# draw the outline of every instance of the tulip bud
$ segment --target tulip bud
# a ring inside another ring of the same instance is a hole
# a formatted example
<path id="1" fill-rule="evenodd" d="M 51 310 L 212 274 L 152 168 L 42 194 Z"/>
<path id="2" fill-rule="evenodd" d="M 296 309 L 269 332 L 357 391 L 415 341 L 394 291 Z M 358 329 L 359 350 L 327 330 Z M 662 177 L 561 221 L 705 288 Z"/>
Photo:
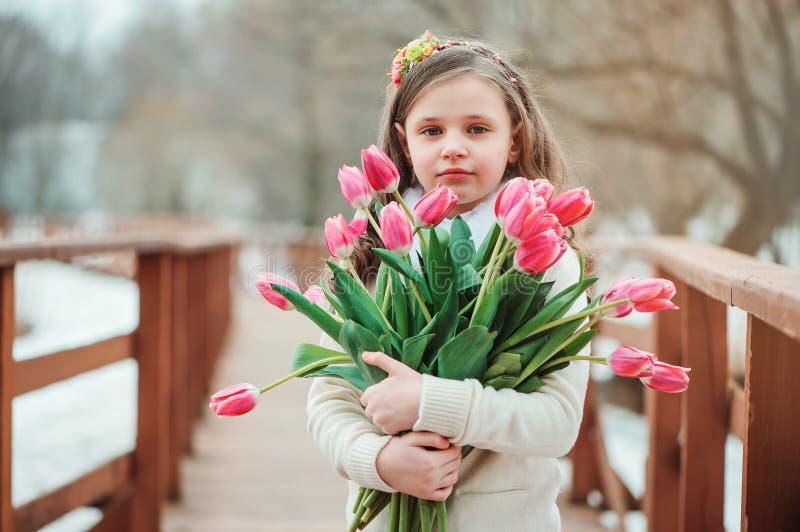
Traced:
<path id="1" fill-rule="evenodd" d="M 352 166 L 342 166 L 338 173 L 338 177 L 343 195 L 349 204 L 356 209 L 360 209 L 369 206 L 372 200 L 373 194 L 370 184 L 366 177 L 359 168 Z"/>
<path id="2" fill-rule="evenodd" d="M 269 302 L 278 308 L 285 311 L 293 310 L 294 306 L 290 303 L 286 297 L 275 290 L 271 285 L 275 284 L 283 286 L 299 292 L 299 287 L 291 281 L 285 278 L 271 272 L 262 272 L 257 278 L 255 285 L 262 296 Z"/>
<path id="3" fill-rule="evenodd" d="M 522 201 L 526 194 L 534 193 L 531 181 L 523 177 L 517 177 L 507 182 L 500 190 L 495 201 L 495 213 L 498 225 L 502 228 L 504 227 L 506 218 L 513 207 Z"/>
<path id="4" fill-rule="evenodd" d="M 542 217 L 546 212 L 546 201 L 542 198 L 532 194 L 528 194 L 507 213 L 504 228 L 506 235 L 511 242 L 517 245 L 537 234 L 537 228 Z"/>
<path id="5" fill-rule="evenodd" d="M 563 237 L 565 234 L 565 230 L 558 220 L 558 219 L 554 214 L 547 212 L 540 218 L 535 230 L 532 231 L 532 234 L 537 234 L 546 230 L 550 229 L 554 230 L 559 237 Z"/>
<path id="6" fill-rule="evenodd" d="M 585 187 L 579 187 L 562 193 L 555 197 L 549 204 L 549 211 L 557 216 L 562 226 L 567 227 L 574 225 L 589 216 L 593 208 L 594 203 L 588 191 Z"/>
<path id="7" fill-rule="evenodd" d="M 640 350 L 630 346 L 621 346 L 614 351 L 607 359 L 609 366 L 616 375 L 624 377 L 632 377 L 636 378 L 653 376 L 653 366 L 657 359 L 654 354 Z"/>
<path id="8" fill-rule="evenodd" d="M 609 288 L 601 298 L 600 304 L 603 304 L 627 299 L 629 288 L 639 281 L 636 277 L 628 276 L 620 279 L 613 284 Z M 633 308 L 629 303 L 624 303 L 609 310 L 607 315 L 614 318 L 618 318 L 626 316 L 632 312 Z"/>
<path id="9" fill-rule="evenodd" d="M 311 285 L 306 291 L 303 295 L 307 299 L 313 303 L 323 306 L 327 306 L 327 299 L 322 288 L 318 285 Z"/>
<path id="10" fill-rule="evenodd" d="M 364 234 L 367 228 L 368 222 L 367 215 L 363 211 L 359 210 L 355 214 L 353 219 L 348 227 L 351 235 L 356 239 Z"/>
<path id="11" fill-rule="evenodd" d="M 412 247 L 413 241 L 413 232 L 411 223 L 403 209 L 398 203 L 393 201 L 388 204 L 381 210 L 379 223 L 385 248 L 402 257 L 406 256 Z"/>
<path id="12" fill-rule="evenodd" d="M 552 230 L 547 230 L 522 243 L 516 251 L 514 257 L 514 264 L 517 269 L 531 275 L 535 275 L 544 271 L 557 262 L 567 249 L 567 243 Z"/>
<path id="13" fill-rule="evenodd" d="M 354 237 L 353 235 L 354 229 L 348 224 L 343 215 L 339 214 L 339 216 L 328 218 L 325 223 L 325 238 L 327 246 L 331 255 L 336 258 L 343 259 L 349 258 L 353 251 L 354 245 Z"/>
<path id="14" fill-rule="evenodd" d="M 424 195 L 416 204 L 414 208 L 414 213 L 416 220 L 416 227 L 422 227 L 435 226 L 439 224 L 458 202 L 458 198 L 454 192 L 449 188 L 439 183 L 436 187 Z"/>
<path id="15" fill-rule="evenodd" d="M 687 374 L 691 369 L 665 363 L 660 361 L 655 361 L 652 376 L 642 377 L 639 380 L 649 387 L 657 391 L 672 393 L 676 393 L 681 392 L 687 389 L 690 380 Z"/>
<path id="16" fill-rule="evenodd" d="M 550 181 L 544 178 L 540 178 L 532 181 L 532 186 L 535 194 L 543 199 L 549 203 L 551 199 L 554 192 L 554 187 Z"/>
<path id="17" fill-rule="evenodd" d="M 374 191 L 381 193 L 391 193 L 397 190 L 399 182 L 399 172 L 393 162 L 386 153 L 375 145 L 370 145 L 368 149 L 361 151 L 362 165 L 367 178 Z"/>
<path id="18" fill-rule="evenodd" d="M 228 387 L 210 396 L 210 400 L 209 407 L 219 416 L 238 416 L 247 413 L 255 407 L 260 394 L 260 390 L 252 384 L 243 383 Z"/>
<path id="19" fill-rule="evenodd" d="M 631 286 L 628 291 L 628 298 L 633 306 L 633 308 L 639 312 L 655 312 L 663 310 L 679 309 L 670 299 L 675 296 L 676 290 L 674 283 L 665 279 L 656 278 L 638 281 Z"/>

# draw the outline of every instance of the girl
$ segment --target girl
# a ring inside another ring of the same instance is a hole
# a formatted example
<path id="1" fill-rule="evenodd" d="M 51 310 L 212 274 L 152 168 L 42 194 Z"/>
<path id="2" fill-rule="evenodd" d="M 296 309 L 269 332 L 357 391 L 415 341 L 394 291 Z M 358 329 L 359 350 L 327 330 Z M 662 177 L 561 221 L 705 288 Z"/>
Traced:
<path id="1" fill-rule="evenodd" d="M 448 527 L 454 532 L 514 531 L 553 531 L 561 528 L 556 499 L 559 489 L 559 472 L 556 459 L 569 451 L 578 435 L 590 363 L 577 361 L 545 378 L 547 384 L 532 394 L 485 388 L 476 380 L 455 381 L 421 374 L 382 353 L 363 353 L 364 360 L 387 371 L 389 377 L 362 393 L 341 379 L 315 378 L 310 391 L 307 410 L 309 432 L 340 474 L 351 481 L 347 511 L 351 511 L 359 485 L 389 492 L 399 491 L 432 500 L 447 500 Z M 566 171 L 558 145 L 525 80 L 502 58 L 483 45 L 462 41 L 441 42 L 427 33 L 398 53 L 382 119 L 380 142 L 400 171 L 400 191 L 410 205 L 440 182 L 452 189 L 460 199 L 449 218 L 460 214 L 469 226 L 478 245 L 494 223 L 494 199 L 502 183 L 512 176 L 549 179 L 556 187 L 564 183 Z M 544 277 L 555 282 L 550 294 L 555 294 L 578 280 L 579 268 L 576 252 L 569 249 Z M 374 231 L 362 240 L 353 260 L 361 278 L 371 282 L 379 261 L 370 248 L 381 245 Z M 386 530 L 388 514 L 386 510 L 366 528 L 371 531 Z M 460 453 L 463 444 L 476 448 L 461 464 Z M 579 298 L 571 312 L 580 310 L 584 304 Z M 327 336 L 322 345 L 338 348 Z M 441 225 L 448 230 L 449 219 Z"/>

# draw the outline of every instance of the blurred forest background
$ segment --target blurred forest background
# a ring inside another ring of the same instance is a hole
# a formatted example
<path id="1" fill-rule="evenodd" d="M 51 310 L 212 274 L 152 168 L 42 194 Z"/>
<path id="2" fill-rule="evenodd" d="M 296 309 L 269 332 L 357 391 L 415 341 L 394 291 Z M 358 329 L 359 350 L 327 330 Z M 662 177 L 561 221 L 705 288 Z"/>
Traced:
<path id="1" fill-rule="evenodd" d="M 592 230 L 602 235 L 684 234 L 800 268 L 800 3 L 796 0 L 655 0 L 640 2 L 633 0 L 385 0 L 370 2 L 351 0 L 161 0 L 1 0 L 0 5 L 0 213 L 4 215 L 92 216 L 136 212 L 169 212 L 248 222 L 292 221 L 312 225 L 345 208 L 335 175 L 340 164 L 357 164 L 360 148 L 374 142 L 390 63 L 396 49 L 429 28 L 438 36 L 478 37 L 496 45 L 501 54 L 529 71 L 571 160 L 573 184 L 587 185 L 599 203 Z"/>

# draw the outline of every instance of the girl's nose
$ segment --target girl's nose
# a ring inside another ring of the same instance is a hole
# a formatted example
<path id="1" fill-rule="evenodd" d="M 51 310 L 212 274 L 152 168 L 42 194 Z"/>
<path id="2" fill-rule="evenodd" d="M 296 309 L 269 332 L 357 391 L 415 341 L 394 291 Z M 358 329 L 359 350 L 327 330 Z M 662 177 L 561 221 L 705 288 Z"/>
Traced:
<path id="1" fill-rule="evenodd" d="M 453 159 L 462 158 L 466 157 L 467 151 L 465 147 L 462 143 L 455 141 L 451 141 L 446 144 L 443 148 L 441 154 L 442 158 L 453 160 Z"/>

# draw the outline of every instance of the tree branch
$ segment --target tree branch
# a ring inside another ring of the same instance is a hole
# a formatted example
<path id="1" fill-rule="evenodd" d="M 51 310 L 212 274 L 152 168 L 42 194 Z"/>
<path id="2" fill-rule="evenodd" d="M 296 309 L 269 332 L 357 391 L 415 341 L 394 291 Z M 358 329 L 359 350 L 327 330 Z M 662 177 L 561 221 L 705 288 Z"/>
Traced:
<path id="1" fill-rule="evenodd" d="M 551 101 L 551 105 L 592 131 L 651 145 L 668 152 L 677 153 L 691 153 L 709 158 L 738 184 L 745 190 L 750 190 L 757 185 L 759 179 L 737 161 L 726 154 L 720 151 L 701 136 L 691 132 L 683 132 L 677 133 L 651 127 L 606 120 L 589 116 L 578 112 L 559 103 Z"/>

